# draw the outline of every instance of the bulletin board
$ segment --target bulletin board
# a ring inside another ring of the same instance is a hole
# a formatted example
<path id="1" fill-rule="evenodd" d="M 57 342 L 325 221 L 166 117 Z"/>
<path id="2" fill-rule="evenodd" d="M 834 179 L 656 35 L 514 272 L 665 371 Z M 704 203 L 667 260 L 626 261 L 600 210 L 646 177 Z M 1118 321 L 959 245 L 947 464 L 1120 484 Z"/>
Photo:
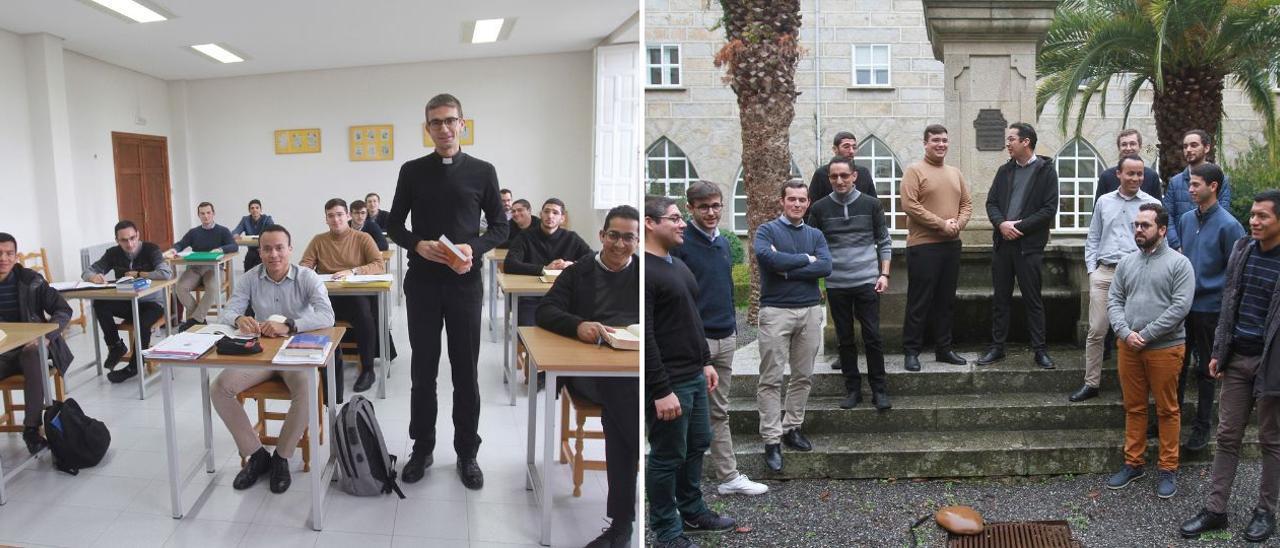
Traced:
<path id="1" fill-rule="evenodd" d="M 274 132 L 275 154 L 317 153 L 321 152 L 321 130 L 317 128 L 310 128 L 306 129 L 291 129 L 277 130 Z"/>
<path id="2" fill-rule="evenodd" d="M 394 126 L 389 124 L 373 125 L 350 126 L 349 131 L 349 160 L 354 161 L 385 161 L 394 159 Z"/>

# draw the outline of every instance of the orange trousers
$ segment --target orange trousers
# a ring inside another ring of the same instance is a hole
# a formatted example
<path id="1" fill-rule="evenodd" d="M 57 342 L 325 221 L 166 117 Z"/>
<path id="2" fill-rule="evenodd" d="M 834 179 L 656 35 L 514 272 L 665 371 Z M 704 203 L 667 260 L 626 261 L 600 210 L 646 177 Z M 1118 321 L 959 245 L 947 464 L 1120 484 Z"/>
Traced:
<path id="1" fill-rule="evenodd" d="M 1159 430 L 1159 448 L 1158 467 L 1162 470 L 1177 471 L 1179 462 L 1180 420 L 1180 406 L 1177 396 L 1177 386 L 1185 352 L 1185 344 L 1165 348 L 1134 351 L 1122 340 L 1117 340 L 1119 381 L 1122 389 L 1125 412 L 1125 437 L 1124 454 L 1126 463 L 1137 468 L 1145 465 L 1146 435 L 1148 424 L 1148 394 L 1155 399 Z"/>

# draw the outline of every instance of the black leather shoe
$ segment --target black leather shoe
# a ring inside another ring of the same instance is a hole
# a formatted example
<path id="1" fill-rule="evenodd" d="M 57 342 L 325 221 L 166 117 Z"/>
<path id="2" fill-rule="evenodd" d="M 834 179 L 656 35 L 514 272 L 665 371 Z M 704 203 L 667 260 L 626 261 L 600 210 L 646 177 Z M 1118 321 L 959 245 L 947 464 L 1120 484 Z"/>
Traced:
<path id="1" fill-rule="evenodd" d="M 1255 508 L 1252 519 L 1243 531 L 1242 535 L 1244 539 L 1250 542 L 1259 543 L 1265 541 L 1274 533 L 1275 527 L 1275 514 L 1266 511 L 1260 508 Z"/>
<path id="2" fill-rule="evenodd" d="M 833 360 L 829 365 L 832 370 L 842 370 L 842 365 L 841 361 L 837 358 L 837 359 Z"/>
<path id="3" fill-rule="evenodd" d="M 1205 509 L 1201 509 L 1197 515 L 1181 524 L 1179 531 L 1184 538 L 1194 538 L 1205 532 L 1227 528 L 1228 523 L 1228 515 L 1225 513 L 1215 513 Z"/>
<path id="4" fill-rule="evenodd" d="M 28 426 L 23 428 L 22 437 L 30 454 L 34 455 L 49 446 L 46 440 L 39 434 L 39 427 L 35 426 Z"/>
<path id="5" fill-rule="evenodd" d="M 976 365 L 983 366 L 992 364 L 1005 358 L 1006 356 L 1005 350 L 1001 347 L 992 347 L 981 357 L 976 361 Z"/>
<path id="6" fill-rule="evenodd" d="M 401 470 L 401 479 L 407 483 L 414 483 L 420 480 L 424 477 L 426 468 L 430 467 L 433 463 L 433 454 L 415 451 L 411 454 L 409 459 Z"/>
<path id="7" fill-rule="evenodd" d="M 457 465 L 459 475 L 464 486 L 470 489 L 475 490 L 482 489 L 484 482 L 483 474 L 475 458 L 465 458 L 459 457 Z"/>
<path id="8" fill-rule="evenodd" d="M 602 530 L 602 534 L 598 537 L 586 545 L 585 548 L 629 548 L 633 530 L 631 522 L 624 523 L 620 520 L 616 520 L 607 528 Z"/>
<path id="9" fill-rule="evenodd" d="M 112 370 L 117 365 L 128 350 L 127 346 L 121 341 L 117 341 L 116 343 L 108 347 L 108 353 L 104 360 L 102 365 L 104 369 Z"/>
<path id="10" fill-rule="evenodd" d="M 291 478 L 289 468 L 289 461 L 275 453 L 271 455 L 269 486 L 272 493 L 279 494 L 284 493 L 291 486 Z"/>
<path id="11" fill-rule="evenodd" d="M 1099 396 L 1099 388 L 1085 384 L 1079 389 L 1069 396 L 1069 401 L 1074 402 L 1079 402 Z"/>
<path id="12" fill-rule="evenodd" d="M 1047 352 L 1042 350 L 1035 353 L 1035 358 L 1034 360 L 1037 366 L 1046 369 L 1054 369 L 1055 365 L 1053 361 L 1050 357 Z"/>
<path id="13" fill-rule="evenodd" d="M 123 368 L 111 371 L 107 375 L 107 379 L 112 383 L 116 384 L 121 383 L 137 375 L 138 369 L 134 362 L 131 361 L 128 365 Z"/>
<path id="14" fill-rule="evenodd" d="M 890 399 L 887 393 L 882 391 L 877 392 L 873 390 L 872 397 L 873 406 L 879 411 L 889 410 L 892 407 Z"/>
<path id="15" fill-rule="evenodd" d="M 812 451 L 813 447 L 811 442 L 803 435 L 798 427 L 789 431 L 785 432 L 782 438 L 782 442 L 788 447 L 798 451 L 805 452 Z"/>
<path id="16" fill-rule="evenodd" d="M 776 472 L 781 472 L 783 468 L 783 458 L 780 444 L 766 444 L 764 454 L 766 464 L 771 471 Z"/>
<path id="17" fill-rule="evenodd" d="M 205 325 L 205 322 L 199 321 L 195 319 L 189 319 L 179 324 L 177 331 L 180 332 L 185 332 L 194 326 L 199 325 Z"/>
<path id="18" fill-rule="evenodd" d="M 947 363 L 957 365 L 967 365 L 967 360 L 952 350 L 948 349 L 940 352 L 936 352 L 935 357 L 936 362 Z"/>
<path id="19" fill-rule="evenodd" d="M 376 374 L 372 368 L 367 367 L 363 369 L 357 378 L 353 386 L 353 391 L 358 393 L 366 391 L 373 385 L 376 378 Z"/>
<path id="20" fill-rule="evenodd" d="M 904 369 L 908 371 L 917 372 L 921 370 L 921 365 L 917 355 L 907 354 L 904 359 Z"/>
<path id="21" fill-rule="evenodd" d="M 269 472 L 271 468 L 272 460 L 271 456 L 265 448 L 260 448 L 251 455 L 242 469 L 235 477 L 233 483 L 233 489 L 240 490 L 246 489 L 254 485 L 260 476 Z"/>
<path id="22" fill-rule="evenodd" d="M 855 390 L 850 392 L 849 392 L 839 405 L 840 409 L 852 409 L 858 406 L 862 400 L 862 395 L 860 390 Z"/>
<path id="23" fill-rule="evenodd" d="M 1192 431 L 1185 445 L 1186 449 L 1196 451 L 1206 449 L 1210 436 L 1207 430 L 1197 426 L 1193 426 Z"/>

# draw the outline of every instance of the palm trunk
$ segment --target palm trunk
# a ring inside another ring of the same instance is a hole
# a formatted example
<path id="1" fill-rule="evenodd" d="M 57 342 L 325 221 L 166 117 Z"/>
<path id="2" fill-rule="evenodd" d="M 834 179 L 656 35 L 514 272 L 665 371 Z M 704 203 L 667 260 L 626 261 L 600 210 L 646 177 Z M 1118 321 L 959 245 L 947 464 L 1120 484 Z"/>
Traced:
<path id="1" fill-rule="evenodd" d="M 1156 91 L 1152 107 L 1156 124 L 1161 178 L 1167 182 L 1169 178 L 1186 168 L 1182 153 L 1183 134 L 1191 129 L 1202 129 L 1212 136 L 1217 136 L 1223 113 L 1224 74 L 1209 67 L 1167 67 L 1163 73 L 1164 92 Z M 1214 161 L 1217 146 L 1211 150 L 1210 161 Z"/>

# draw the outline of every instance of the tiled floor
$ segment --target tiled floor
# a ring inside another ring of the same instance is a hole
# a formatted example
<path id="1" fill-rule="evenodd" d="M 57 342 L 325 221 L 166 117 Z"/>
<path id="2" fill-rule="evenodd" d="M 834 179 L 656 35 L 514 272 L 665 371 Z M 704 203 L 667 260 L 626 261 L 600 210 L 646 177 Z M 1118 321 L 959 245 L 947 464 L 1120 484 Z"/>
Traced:
<path id="1" fill-rule="evenodd" d="M 46 456 L 9 482 L 9 503 L 0 507 L 0 544 L 31 546 L 263 546 L 267 547 L 392 546 L 502 547 L 538 545 L 538 510 L 532 492 L 524 489 L 526 398 L 519 396 L 516 407 L 509 407 L 502 380 L 500 343 L 491 343 L 486 330 L 481 349 L 480 378 L 482 399 L 480 464 L 486 475 L 484 489 L 470 492 L 458 480 L 452 448 L 449 368 L 441 367 L 442 400 L 435 463 L 421 482 L 401 485 L 407 497 L 351 497 L 331 486 L 327 499 L 324 531 L 309 529 L 310 492 L 308 475 L 301 472 L 301 451 L 293 456 L 293 485 L 286 494 L 273 495 L 263 480 L 247 491 L 236 491 L 229 485 L 240 466 L 231 437 L 214 415 L 214 443 L 217 471 L 211 475 L 198 472 L 183 494 L 188 513 L 181 521 L 170 518 L 162 398 L 156 381 L 146 400 L 138 400 L 136 382 L 113 385 L 90 370 L 71 375 L 70 393 L 89 415 L 104 421 L 112 433 L 112 447 L 103 462 L 75 477 L 53 470 Z M 604 472 L 587 471 L 582 496 L 574 498 L 568 466 L 554 464 L 548 484 L 554 489 L 553 545 L 571 547 L 585 545 L 607 525 L 604 515 L 606 484 Z M 404 462 L 411 446 L 408 436 L 410 354 L 403 307 L 393 309 L 393 330 L 400 356 L 393 363 L 385 400 L 373 399 L 388 447 Z M 185 468 L 203 444 L 198 372 L 178 371 L 176 383 L 179 447 Z M 0 458 L 10 468 L 26 456 L 19 434 L 0 434 Z M 92 359 L 92 336 L 75 334 L 69 341 L 80 365 Z M 354 373 L 348 366 L 348 393 Z M 599 445 L 588 453 L 603 456 Z M 376 387 L 365 396 L 374 398 Z"/>

